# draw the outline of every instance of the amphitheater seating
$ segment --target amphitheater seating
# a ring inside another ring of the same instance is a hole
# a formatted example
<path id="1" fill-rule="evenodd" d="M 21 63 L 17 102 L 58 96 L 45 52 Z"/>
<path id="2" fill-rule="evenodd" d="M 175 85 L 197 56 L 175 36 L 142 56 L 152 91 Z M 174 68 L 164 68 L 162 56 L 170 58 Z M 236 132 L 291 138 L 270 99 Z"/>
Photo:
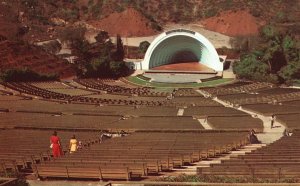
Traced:
<path id="1" fill-rule="evenodd" d="M 0 89 L 0 95 L 13 95 L 13 93 L 9 91 Z"/>
<path id="2" fill-rule="evenodd" d="M 252 117 L 248 115 L 243 115 L 245 116 L 214 116 L 209 116 L 207 119 L 207 121 L 212 128 L 215 129 L 232 129 L 230 130 L 235 129 L 246 130 L 250 131 L 252 129 L 256 131 L 257 132 L 263 132 L 263 124 L 261 120 L 256 118 L 252 118 Z"/>
<path id="3" fill-rule="evenodd" d="M 198 121 L 189 116 L 185 117 L 169 116 L 164 117 L 159 115 L 157 116 L 127 116 L 124 118 L 120 115 L 102 115 L 78 113 L 71 115 L 61 115 L 61 113 L 56 113 L 52 112 L 44 113 L 22 111 L 16 112 L 7 112 L 6 110 L 2 110 L 6 112 L 1 114 L 0 127 L 6 127 L 29 128 L 52 129 L 69 129 L 92 130 L 109 130 L 118 131 L 123 130 L 128 131 L 132 131 L 144 129 L 202 129 L 202 127 Z"/>
<path id="4" fill-rule="evenodd" d="M 252 105 L 244 105 L 243 108 L 258 113 L 262 114 L 266 116 L 270 116 L 273 114 L 277 115 L 280 114 L 293 114 L 300 113 L 300 105 L 296 105 L 278 104 L 254 104 Z"/>
<path id="5" fill-rule="evenodd" d="M 189 108 L 184 109 L 184 115 L 187 116 L 227 116 L 244 115 L 248 115 L 243 112 L 236 110 L 232 108 L 229 108 L 221 106 L 208 106 L 202 105 L 204 106 L 187 107 Z"/>
<path id="6" fill-rule="evenodd" d="M 175 93 L 175 97 L 187 97 L 191 96 L 192 97 L 197 97 L 195 96 L 199 97 L 201 96 L 197 91 L 196 93 L 195 89 L 184 89 L 180 88 L 176 90 Z"/>
<path id="7" fill-rule="evenodd" d="M 32 164 L 38 163 L 42 161 L 52 159 L 50 150 L 49 145 L 49 140 L 52 132 L 46 131 L 22 130 L 0 130 L 0 139 L 3 143 L 0 144 L 0 162 L 5 171 L 11 170 L 16 171 L 26 168 L 31 168 Z M 91 132 L 65 132 L 59 131 L 58 133 L 62 143 L 63 150 L 68 151 L 69 141 L 73 134 L 76 134 L 78 140 L 81 140 L 85 146 L 95 143 L 99 141 L 97 135 Z"/>
<path id="8" fill-rule="evenodd" d="M 102 104 L 109 105 L 146 105 L 150 106 L 171 105 L 175 105 L 171 102 L 163 101 L 150 100 L 152 101 L 142 100 L 129 100 L 123 99 L 125 100 L 117 99 L 107 99 L 97 98 L 78 96 L 72 96 L 68 94 L 53 92 L 55 91 L 39 88 L 29 83 L 3 83 L 4 85 L 5 86 L 25 94 L 33 95 L 41 97 L 45 99 L 54 99 L 62 101 L 69 103 L 78 103 L 91 104 L 98 105 Z"/>
<path id="9" fill-rule="evenodd" d="M 101 106 L 82 104 L 62 104 L 59 102 L 54 101 L 33 99 L 34 100 L 19 99 L 22 97 L 17 96 L 11 97 L 13 96 L 5 96 L 4 98 L 3 96 L 3 101 L 1 101 L 0 100 L 1 108 L 7 108 L 11 110 L 17 111 L 21 111 L 45 113 L 53 112 L 60 113 L 64 112 L 65 113 L 73 114 L 75 113 L 79 114 L 102 115 L 125 115 L 126 111 L 132 110 L 135 108 L 132 106 L 124 106 L 126 105 L 118 106 L 108 106 L 110 105 Z M 12 101 L 4 101 L 6 100 L 12 100 Z"/>
<path id="10" fill-rule="evenodd" d="M 290 101 L 300 100 L 300 90 L 291 88 L 287 88 L 271 87 L 273 86 L 265 83 L 255 83 L 249 85 L 234 87 L 236 88 L 223 89 L 225 88 L 212 88 L 207 90 L 205 89 L 203 90 L 207 93 L 213 96 L 218 96 L 218 98 L 230 104 L 235 105 L 247 105 L 267 103 L 274 104 Z M 251 86 L 258 87 L 257 89 L 253 89 L 245 90 L 245 86 Z"/>
<path id="11" fill-rule="evenodd" d="M 145 87 L 129 88 L 123 87 L 116 85 L 111 85 L 110 86 L 109 81 L 100 79 L 77 79 L 76 82 L 81 84 L 89 88 L 95 89 L 107 92 L 108 93 L 113 94 L 130 95 L 134 94 L 142 96 L 160 96 L 165 97 L 169 94 L 168 93 L 164 92 L 157 92 L 153 91 L 149 88 Z"/>
<path id="12" fill-rule="evenodd" d="M 228 103 L 235 105 L 246 105 L 262 103 L 274 103 L 274 104 L 286 101 L 300 100 L 300 92 L 291 92 L 293 93 L 275 94 L 274 95 L 270 93 L 269 95 L 257 95 L 246 97 L 242 97 L 242 98 L 237 95 L 234 98 L 230 99 L 222 99 Z"/>
<path id="13" fill-rule="evenodd" d="M 27 94 L 39 96 L 44 98 L 51 99 L 67 100 L 73 98 L 69 95 L 58 93 L 57 93 L 44 89 L 39 88 L 28 83 L 15 83 L 11 82 L 13 83 L 6 83 L 4 84 L 5 86 L 18 91 L 21 93 L 25 93 Z"/>
<path id="14" fill-rule="evenodd" d="M 202 106 L 202 107 L 206 106 L 210 107 L 211 106 L 222 106 L 222 105 L 210 99 L 198 96 L 184 96 L 176 97 L 176 95 L 174 99 L 172 99 L 172 102 L 178 106 Z M 198 93 L 197 93 L 197 94 L 201 95 Z"/>
<path id="15" fill-rule="evenodd" d="M 205 88 L 201 90 L 205 91 L 212 96 L 217 96 L 234 94 L 245 93 L 254 93 L 260 90 L 263 90 L 271 88 L 273 85 L 269 83 L 259 82 L 255 83 L 252 83 L 244 85 L 238 84 L 234 84 L 230 86 L 224 86 L 213 88 Z"/>
<path id="16" fill-rule="evenodd" d="M 66 84 L 65 84 L 61 82 L 53 81 L 49 81 L 51 82 L 32 82 L 31 85 L 32 85 L 39 88 L 53 91 L 53 92 L 65 94 L 73 96 L 84 96 L 98 93 L 96 92 L 94 92 L 77 88 L 71 87 Z"/>
<path id="17" fill-rule="evenodd" d="M 241 177 L 262 178 L 285 179 L 292 178 L 299 179 L 300 173 L 300 164 L 299 162 L 300 152 L 298 149 L 300 145 L 299 141 L 300 135 L 300 131 L 295 131 L 292 136 L 284 137 L 274 143 L 255 151 L 256 152 L 249 153 L 244 156 L 239 156 L 235 158 L 228 160 L 223 160 L 221 164 L 216 164 L 209 168 L 199 168 L 199 174 L 204 175 L 226 176 L 231 177 Z"/>
<path id="18" fill-rule="evenodd" d="M 280 122 L 281 123 L 287 127 L 289 129 L 300 129 L 299 119 L 300 117 L 300 113 L 297 113 L 293 114 L 284 114 L 276 115 L 276 121 Z"/>
<path id="19" fill-rule="evenodd" d="M 21 96 L 0 95 L 0 140 L 10 142 L 0 144 L 0 173 L 12 170 L 18 171 L 32 168 L 38 177 L 82 178 L 108 180 L 139 180 L 148 176 L 157 175 L 164 171 L 172 171 L 185 165 L 191 165 L 195 162 L 217 156 L 247 144 L 247 130 L 254 129 L 261 133 L 263 125 L 261 121 L 233 108 L 225 107 L 208 98 L 204 97 L 193 89 L 179 89 L 174 91 L 175 97 L 171 99 L 165 99 L 169 93 L 157 93 L 150 88 L 143 88 L 127 87 L 111 79 L 94 80 L 86 79 L 85 83 L 92 83 L 99 88 L 72 87 L 59 82 L 8 83 L 7 86 L 24 94 L 29 94 L 43 99 L 27 100 Z M 286 137 L 270 145 L 252 153 L 225 161 L 220 165 L 214 165 L 210 168 L 199 169 L 199 174 L 210 175 L 247 176 L 257 178 L 299 178 L 299 155 L 298 151 L 300 132 L 295 131 L 292 137 Z M 274 87 L 270 84 L 258 83 L 241 83 L 214 88 L 206 88 L 202 90 L 229 103 L 240 105 L 244 108 L 267 115 L 276 113 L 276 119 L 291 129 L 299 128 L 298 123 L 300 103 L 299 91 Z M 41 129 L 67 130 L 72 132 L 58 132 L 63 141 L 65 149 L 69 139 L 74 132 L 78 138 L 84 140 L 86 145 L 91 145 L 81 151 L 56 159 L 51 158 L 49 150 L 49 131 L 41 131 Z M 92 132 L 77 132 L 81 131 L 98 131 L 100 130 L 133 132 L 126 137 L 110 139 L 98 144 L 98 135 Z M 205 117 L 213 130 L 204 130 L 201 124 L 194 118 Z M 41 139 L 39 143 L 32 143 L 37 139 Z M 3 128 L 16 128 L 7 130 Z"/>
<path id="20" fill-rule="evenodd" d="M 36 174 L 41 177 L 62 177 L 66 178 L 71 177 L 82 178 L 115 179 L 126 179 L 126 180 L 139 178 L 151 174 L 156 174 L 162 171 L 166 171 L 171 170 L 175 167 L 180 167 L 185 164 L 188 164 L 229 151 L 247 143 L 247 133 L 239 132 L 222 132 L 208 133 L 201 131 L 191 131 L 181 132 L 177 131 L 153 132 L 143 132 L 141 131 L 122 138 L 114 138 L 111 140 L 107 140 L 102 143 L 91 146 L 89 150 L 78 152 L 65 157 L 44 163 L 36 166 Z M 80 171 L 85 173 L 79 174 Z"/>

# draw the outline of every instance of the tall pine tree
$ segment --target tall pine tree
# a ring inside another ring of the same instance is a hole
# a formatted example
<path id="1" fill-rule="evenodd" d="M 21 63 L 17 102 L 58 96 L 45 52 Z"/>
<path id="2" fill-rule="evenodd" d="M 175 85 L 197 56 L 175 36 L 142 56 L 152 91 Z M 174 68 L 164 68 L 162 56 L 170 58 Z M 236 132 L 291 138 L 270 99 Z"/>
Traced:
<path id="1" fill-rule="evenodd" d="M 124 59 L 124 54 L 125 56 L 124 50 L 123 43 L 121 38 L 119 34 L 117 36 L 117 44 L 116 48 L 117 46 L 116 51 L 114 56 L 114 60 L 117 61 L 123 61 Z"/>

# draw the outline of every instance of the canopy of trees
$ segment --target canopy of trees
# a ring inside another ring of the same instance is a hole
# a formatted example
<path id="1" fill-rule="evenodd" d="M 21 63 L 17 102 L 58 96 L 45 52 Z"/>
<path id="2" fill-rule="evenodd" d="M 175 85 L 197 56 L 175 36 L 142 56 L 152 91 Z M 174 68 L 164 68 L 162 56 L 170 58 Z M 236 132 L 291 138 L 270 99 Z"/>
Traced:
<path id="1" fill-rule="evenodd" d="M 124 50 L 123 43 L 119 34 L 117 37 L 117 41 L 116 46 L 113 44 L 107 32 L 105 31 L 100 31 L 95 38 L 96 42 L 91 44 L 84 37 L 86 29 L 82 27 L 68 27 L 62 31 L 60 35 L 61 42 L 66 42 L 70 44 L 72 49 L 72 53 L 79 57 L 78 68 L 78 75 L 85 77 L 116 77 L 120 76 L 127 75 L 129 69 L 128 69 L 123 60 L 124 58 Z"/>
<path id="2" fill-rule="evenodd" d="M 268 25 L 263 27 L 259 38 L 259 42 L 255 48 L 251 51 L 245 54 L 241 57 L 241 61 L 234 64 L 233 69 L 239 78 L 244 78 L 252 80 L 263 81 L 270 81 L 276 83 L 285 83 L 289 84 L 299 80 L 300 78 L 300 41 L 292 34 L 288 31 L 279 31 L 273 25 Z"/>
<path id="3" fill-rule="evenodd" d="M 150 45 L 151 44 L 147 41 L 142 41 L 139 45 L 139 49 L 142 53 L 146 53 L 147 50 Z"/>
<path id="4" fill-rule="evenodd" d="M 48 75 L 40 74 L 38 73 L 26 68 L 22 69 L 9 69 L 5 71 L 0 73 L 0 80 L 6 82 L 19 82 L 36 81 L 40 81 L 57 80 L 58 78 L 59 77 L 55 74 L 46 74 Z"/>
<path id="5" fill-rule="evenodd" d="M 129 70 L 124 61 L 124 49 L 122 41 L 120 36 L 118 34 L 116 46 L 113 45 L 107 32 L 101 31 L 95 38 L 97 42 L 91 46 L 90 45 L 89 53 L 90 51 L 89 58 L 85 58 L 86 62 L 84 66 L 85 68 L 81 76 L 90 77 L 118 77 L 123 76 L 127 74 Z"/>

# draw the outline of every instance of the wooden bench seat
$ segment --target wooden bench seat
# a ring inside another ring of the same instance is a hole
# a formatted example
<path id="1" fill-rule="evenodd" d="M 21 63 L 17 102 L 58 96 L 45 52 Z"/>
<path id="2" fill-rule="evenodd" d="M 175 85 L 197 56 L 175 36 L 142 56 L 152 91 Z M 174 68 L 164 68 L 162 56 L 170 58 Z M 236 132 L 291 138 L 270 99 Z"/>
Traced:
<path id="1" fill-rule="evenodd" d="M 79 167 L 98 167 L 105 168 L 103 167 L 116 168 L 122 168 L 127 167 L 133 175 L 144 176 L 148 175 L 147 163 L 139 162 L 133 162 L 135 163 L 129 162 L 125 163 L 123 162 L 117 163 L 119 162 L 106 162 L 94 160 L 92 161 L 87 161 L 81 162 L 83 161 L 78 161 L 70 160 L 72 161 L 64 160 L 66 161 L 45 162 L 40 166 L 49 166 L 51 167 L 52 165 L 57 166 L 61 166 L 74 167 L 78 166 Z"/>
<path id="2" fill-rule="evenodd" d="M 53 177 L 74 178 L 93 178 L 102 180 L 117 179 L 122 179 L 129 180 L 132 178 L 132 174 L 127 167 L 120 168 L 100 167 L 91 167 L 77 166 L 79 167 L 73 166 L 43 166 L 39 165 L 37 166 L 36 167 L 36 175 L 39 177 Z"/>

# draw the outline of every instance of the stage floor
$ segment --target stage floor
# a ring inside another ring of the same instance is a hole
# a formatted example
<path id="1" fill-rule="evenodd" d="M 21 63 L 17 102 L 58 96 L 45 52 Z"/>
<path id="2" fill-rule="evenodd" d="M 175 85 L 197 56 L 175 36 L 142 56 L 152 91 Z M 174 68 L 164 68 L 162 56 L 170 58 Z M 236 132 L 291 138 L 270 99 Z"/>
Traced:
<path id="1" fill-rule="evenodd" d="M 152 71 L 156 70 L 159 71 L 159 70 L 166 71 L 183 71 L 200 72 L 215 72 L 214 70 L 198 62 L 186 62 L 182 63 L 179 63 L 171 64 L 155 67 L 149 70 Z"/>
<path id="2" fill-rule="evenodd" d="M 217 77 L 216 76 L 216 74 L 196 74 L 178 73 L 154 73 L 148 72 L 143 75 L 146 77 L 151 78 L 152 83 L 153 82 L 170 83 L 199 83 L 203 80 L 213 78 Z"/>

